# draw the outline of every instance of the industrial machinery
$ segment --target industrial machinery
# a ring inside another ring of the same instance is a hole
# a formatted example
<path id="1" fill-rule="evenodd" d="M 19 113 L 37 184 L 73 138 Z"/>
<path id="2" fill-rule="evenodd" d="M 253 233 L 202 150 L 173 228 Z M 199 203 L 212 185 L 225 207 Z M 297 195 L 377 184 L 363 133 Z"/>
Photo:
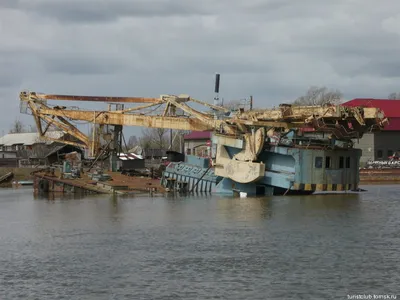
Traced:
<path id="1" fill-rule="evenodd" d="M 213 154 L 212 166 L 199 166 L 195 178 L 184 173 L 185 163 L 173 163 L 166 171 L 163 181 L 168 185 L 172 176 L 178 184 L 188 183 L 191 190 L 231 193 L 237 191 L 254 194 L 310 193 L 316 191 L 356 189 L 358 185 L 360 150 L 354 148 L 354 140 L 361 138 L 365 132 L 379 130 L 386 124 L 387 120 L 382 111 L 376 108 L 348 107 L 338 105 L 316 106 L 293 106 L 285 103 L 273 109 L 243 110 L 231 111 L 219 105 L 217 100 L 213 105 L 195 99 L 187 95 L 162 95 L 158 98 L 126 97 L 103 97 L 47 94 L 25 91 L 20 93 L 22 111 L 33 114 L 40 136 L 48 138 L 46 134 L 51 125 L 67 133 L 74 138 L 60 142 L 88 149 L 91 156 L 96 158 L 106 151 L 112 151 L 115 162 L 121 138 L 122 126 L 137 126 L 196 131 L 211 131 L 213 144 L 216 150 Z M 100 102 L 109 103 L 107 110 L 86 110 L 50 104 L 50 100 Z M 72 122 L 84 121 L 94 124 L 93 133 L 89 136 L 80 131 Z M 193 103 L 204 106 L 204 111 L 190 107 Z M 125 105 L 140 103 L 139 106 L 125 107 Z M 203 178 L 207 178 L 209 184 L 202 184 Z M 193 163 L 186 162 L 187 166 L 194 167 Z M 113 132 L 104 129 L 112 126 Z"/>

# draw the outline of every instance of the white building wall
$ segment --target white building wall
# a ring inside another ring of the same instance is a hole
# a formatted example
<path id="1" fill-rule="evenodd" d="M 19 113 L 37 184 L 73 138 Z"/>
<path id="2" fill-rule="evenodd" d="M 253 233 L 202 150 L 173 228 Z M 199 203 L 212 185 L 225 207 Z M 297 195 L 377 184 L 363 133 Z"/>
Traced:
<path id="1" fill-rule="evenodd" d="M 185 154 L 195 155 L 200 156 L 204 156 L 208 155 L 208 148 L 206 144 L 209 139 L 206 139 L 202 140 L 185 140 L 184 144 L 184 148 Z M 190 148 L 190 152 L 189 150 Z"/>
<path id="2" fill-rule="evenodd" d="M 362 150 L 362 157 L 360 158 L 360 162 L 361 168 L 367 161 L 371 160 L 375 160 L 375 149 L 374 145 L 375 135 L 374 133 L 365 133 L 362 138 L 357 141 L 356 139 L 355 141 L 354 148 L 357 148 Z"/>

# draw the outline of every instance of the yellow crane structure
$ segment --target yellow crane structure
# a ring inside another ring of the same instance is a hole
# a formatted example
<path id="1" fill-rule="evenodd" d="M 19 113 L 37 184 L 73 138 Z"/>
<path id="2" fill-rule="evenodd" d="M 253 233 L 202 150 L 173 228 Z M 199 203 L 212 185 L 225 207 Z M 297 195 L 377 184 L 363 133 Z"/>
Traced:
<path id="1" fill-rule="evenodd" d="M 33 115 L 40 137 L 50 139 L 46 134 L 50 127 L 56 127 L 72 136 L 74 140 L 58 140 L 60 142 L 88 149 L 92 157 L 97 157 L 103 150 L 106 145 L 116 152 L 123 126 L 136 126 L 179 130 L 202 131 L 212 131 L 217 150 L 215 154 L 214 166 L 216 175 L 229 178 L 240 183 L 248 183 L 256 181 L 262 177 L 266 171 L 265 162 L 259 160 L 260 153 L 265 146 L 265 142 L 277 134 L 282 137 L 293 131 L 299 132 L 302 128 L 306 127 L 323 134 L 334 140 L 347 142 L 360 137 L 366 132 L 382 128 L 387 120 L 382 111 L 376 108 L 354 108 L 338 105 L 316 106 L 295 106 L 283 104 L 276 108 L 245 111 L 241 110 L 232 112 L 224 107 L 210 104 L 193 98 L 188 95 L 162 95 L 158 98 L 130 97 L 107 97 L 48 94 L 29 91 L 22 91 L 19 96 L 22 108 Z M 53 101 L 103 102 L 109 104 L 107 109 L 84 110 L 71 107 L 50 104 Z M 85 121 L 96 125 L 92 136 L 85 134 L 74 125 L 74 121 Z M 229 154 L 225 147 L 234 147 L 241 150 L 233 155 Z M 189 106 L 194 103 L 206 107 L 204 112 Z M 114 131 L 112 135 L 108 132 L 104 132 L 103 128 L 110 125 L 114 127 Z M 157 113 L 147 111 L 157 107 Z M 131 104 L 141 104 L 131 107 L 125 107 Z"/>

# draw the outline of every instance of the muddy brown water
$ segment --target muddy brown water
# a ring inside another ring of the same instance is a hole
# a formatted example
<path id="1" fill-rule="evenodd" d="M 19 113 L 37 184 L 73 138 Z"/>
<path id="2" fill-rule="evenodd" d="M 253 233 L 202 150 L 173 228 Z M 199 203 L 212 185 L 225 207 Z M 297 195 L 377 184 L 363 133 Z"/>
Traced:
<path id="1" fill-rule="evenodd" d="M 55 195 L 48 197 L 34 197 L 31 188 L 0 189 L 0 299 L 242 299 L 347 299 L 347 295 L 362 294 L 400 294 L 400 185 L 385 186 L 364 186 L 369 191 L 357 194 L 323 195 L 240 199 L 227 197 L 200 195 L 189 197 L 112 197 L 105 195 L 78 198 Z"/>

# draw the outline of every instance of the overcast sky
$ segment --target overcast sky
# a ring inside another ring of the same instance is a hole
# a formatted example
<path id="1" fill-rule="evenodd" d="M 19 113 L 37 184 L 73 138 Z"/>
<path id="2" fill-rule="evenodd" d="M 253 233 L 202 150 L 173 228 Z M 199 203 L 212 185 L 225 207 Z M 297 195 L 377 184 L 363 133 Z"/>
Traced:
<path id="1" fill-rule="evenodd" d="M 301 0 L 89 0 L 0 0 L 0 129 L 7 132 L 16 116 L 31 123 L 31 118 L 20 116 L 18 96 L 20 90 L 25 89 L 49 93 L 62 93 L 94 95 L 153 96 L 185 93 L 212 103 L 215 72 L 221 73 L 221 96 L 227 99 L 242 98 L 252 94 L 257 105 L 266 107 L 296 98 L 314 84 L 340 89 L 347 99 L 358 97 L 387 97 L 390 92 L 400 92 L 400 1 L 392 0 Z"/>

